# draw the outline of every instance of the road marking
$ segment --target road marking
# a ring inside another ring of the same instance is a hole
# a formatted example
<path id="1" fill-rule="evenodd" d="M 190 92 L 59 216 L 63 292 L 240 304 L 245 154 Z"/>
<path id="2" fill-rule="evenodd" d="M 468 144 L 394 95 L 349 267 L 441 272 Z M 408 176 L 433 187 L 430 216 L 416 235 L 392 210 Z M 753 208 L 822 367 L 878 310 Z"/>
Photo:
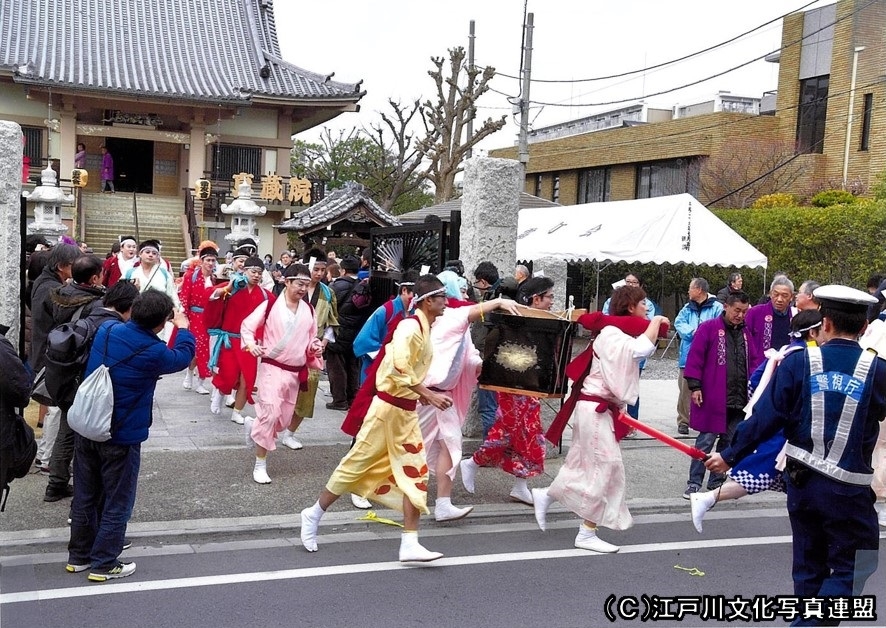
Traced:
<path id="1" fill-rule="evenodd" d="M 25 591 L 0 595 L 0 605 L 16 603 L 136 592 L 153 591 L 279 580 L 298 579 L 408 569 L 414 570 L 415 566 L 398 562 L 379 562 L 373 563 L 339 565 L 320 567 L 181 578 L 149 581 L 124 581 L 75 587 Z M 627 554 L 780 544 L 791 544 L 792 536 L 777 536 L 685 541 L 665 543 L 629 545 L 621 547 L 620 554 Z M 430 567 L 446 567 L 583 557 L 590 558 L 608 555 L 577 549 L 492 554 L 444 558 L 426 565 Z"/>

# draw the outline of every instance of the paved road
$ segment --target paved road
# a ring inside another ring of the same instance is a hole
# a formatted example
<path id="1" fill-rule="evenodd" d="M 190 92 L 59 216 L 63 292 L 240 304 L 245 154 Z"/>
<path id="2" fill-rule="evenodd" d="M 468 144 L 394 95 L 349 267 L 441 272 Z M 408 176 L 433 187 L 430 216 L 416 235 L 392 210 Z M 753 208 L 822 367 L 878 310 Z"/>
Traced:
<path id="1" fill-rule="evenodd" d="M 723 619 L 704 622 L 691 610 L 682 621 L 662 619 L 655 626 L 728 625 L 730 602 L 790 594 L 790 529 L 786 516 L 771 509 L 711 514 L 704 535 L 698 535 L 685 518 L 677 515 L 645 515 L 629 531 L 605 533 L 607 539 L 623 546 L 619 555 L 600 555 L 572 548 L 577 523 L 572 516 L 555 516 L 547 532 L 538 531 L 528 510 L 523 514 L 425 527 L 422 538 L 427 547 L 444 552 L 447 557 L 428 566 L 410 567 L 396 562 L 399 529 L 377 523 L 355 522 L 350 515 L 330 516 L 323 522 L 320 551 L 310 555 L 299 546 L 296 529 L 243 528 L 240 532 L 173 538 L 166 542 L 134 546 L 125 556 L 138 564 L 138 572 L 128 579 L 106 584 L 88 584 L 84 574 L 66 574 L 62 569 L 64 553 L 28 554 L 0 559 L 0 618 L 4 627 L 29 628 L 125 625 L 129 628 L 266 627 L 280 625 L 323 627 L 364 625 L 433 626 L 437 628 L 546 626 L 567 627 L 611 625 L 605 614 L 608 601 L 618 626 L 641 625 L 640 619 L 618 618 L 619 603 L 623 612 L 644 611 L 642 596 L 682 596 L 685 609 L 702 596 L 725 601 Z M 886 583 L 882 569 L 869 581 L 865 593 L 882 596 Z M 781 618 L 774 621 L 734 622 L 730 625 L 787 625 Z M 886 548 L 880 550 L 880 561 L 886 560 Z M 845 624 L 871 626 L 879 622 Z"/>

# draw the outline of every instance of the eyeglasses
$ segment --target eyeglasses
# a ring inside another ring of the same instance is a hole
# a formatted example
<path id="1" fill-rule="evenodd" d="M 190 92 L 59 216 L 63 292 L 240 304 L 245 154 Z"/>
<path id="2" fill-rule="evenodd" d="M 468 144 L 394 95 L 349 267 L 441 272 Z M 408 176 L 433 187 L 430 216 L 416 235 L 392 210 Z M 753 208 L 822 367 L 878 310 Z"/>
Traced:
<path id="1" fill-rule="evenodd" d="M 640 286 L 640 282 L 635 280 L 625 280 L 625 284 L 628 285 Z"/>

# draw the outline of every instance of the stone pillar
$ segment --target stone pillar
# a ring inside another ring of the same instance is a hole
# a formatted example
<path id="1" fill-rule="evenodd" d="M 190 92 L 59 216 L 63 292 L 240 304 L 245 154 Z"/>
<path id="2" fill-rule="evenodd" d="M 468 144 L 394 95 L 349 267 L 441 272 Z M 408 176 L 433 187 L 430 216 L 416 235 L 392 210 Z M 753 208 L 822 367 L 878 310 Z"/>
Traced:
<path id="1" fill-rule="evenodd" d="M 519 162 L 506 159 L 477 157 L 466 161 L 461 209 L 460 256 L 469 280 L 473 281 L 473 271 L 481 260 L 494 262 L 502 277 L 512 275 L 516 260 L 516 244 L 519 197 L 523 183 L 523 169 Z M 465 423 L 464 432 L 466 436 L 482 436 L 482 429 L 474 397 Z"/>
<path id="2" fill-rule="evenodd" d="M 60 125 L 60 131 L 59 135 L 60 149 L 59 157 L 60 159 L 60 180 L 66 180 L 71 178 L 71 173 L 74 168 L 74 156 L 76 152 L 77 134 L 76 135 L 77 115 L 75 111 L 59 111 Z"/>
<path id="3" fill-rule="evenodd" d="M 554 302 L 552 310 L 565 310 L 568 306 L 566 290 L 567 278 L 567 262 L 561 259 L 549 257 L 545 257 L 534 260 L 532 270 L 534 276 L 543 271 L 544 276 L 551 279 L 555 282 L 553 290 L 554 292 Z"/>
<path id="4" fill-rule="evenodd" d="M 507 159 L 477 157 L 466 161 L 461 210 L 460 257 L 471 280 L 473 271 L 480 261 L 492 261 L 497 267 L 502 277 L 512 275 L 516 259 L 516 242 L 519 199 L 523 178 L 522 168 L 519 162 Z"/>
<path id="5" fill-rule="evenodd" d="M 21 188 L 23 148 L 21 127 L 14 122 L 0 121 L 0 250 L 4 250 L 4 255 L 0 256 L 0 324 L 10 327 L 7 337 L 17 350 L 20 331 L 21 285 L 21 240 L 22 236 L 21 213 Z"/>

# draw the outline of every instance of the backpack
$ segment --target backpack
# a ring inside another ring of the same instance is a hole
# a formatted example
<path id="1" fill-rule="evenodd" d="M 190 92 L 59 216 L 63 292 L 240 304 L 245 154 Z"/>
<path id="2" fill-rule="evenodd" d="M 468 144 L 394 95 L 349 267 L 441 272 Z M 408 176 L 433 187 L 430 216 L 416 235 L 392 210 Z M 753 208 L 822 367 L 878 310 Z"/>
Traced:
<path id="1" fill-rule="evenodd" d="M 12 480 L 21 478 L 28 474 L 38 451 L 33 429 L 28 425 L 20 414 L 16 413 L 12 417 L 3 420 L 2 439 L 2 449 L 0 449 L 0 512 L 4 511 L 9 492 L 9 485 Z"/>
<path id="2" fill-rule="evenodd" d="M 80 318 L 82 308 L 75 313 L 71 321 L 58 326 L 51 331 L 47 338 L 44 373 L 45 377 L 45 389 L 55 405 L 66 411 L 73 401 L 76 391 L 82 380 L 84 370 L 88 360 L 93 338 L 97 330 L 96 324 L 88 318 Z"/>
<path id="3" fill-rule="evenodd" d="M 104 363 L 107 358 L 107 352 L 112 329 L 121 323 L 110 325 L 106 335 L 103 361 L 79 386 L 67 414 L 68 425 L 73 431 L 90 440 L 98 442 L 105 442 L 111 438 L 112 422 L 114 411 L 114 395 L 110 369 L 129 360 L 153 345 L 148 345 L 109 366 Z"/>

